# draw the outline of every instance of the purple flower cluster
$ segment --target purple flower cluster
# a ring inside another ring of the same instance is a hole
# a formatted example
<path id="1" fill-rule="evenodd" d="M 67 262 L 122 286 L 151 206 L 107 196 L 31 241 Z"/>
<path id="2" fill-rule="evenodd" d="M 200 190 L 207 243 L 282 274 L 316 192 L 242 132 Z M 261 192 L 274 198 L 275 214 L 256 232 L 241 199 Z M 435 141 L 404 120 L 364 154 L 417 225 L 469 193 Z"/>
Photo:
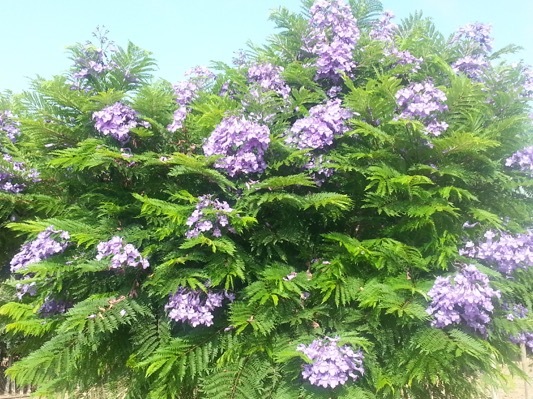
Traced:
<path id="1" fill-rule="evenodd" d="M 378 41 L 385 42 L 393 43 L 396 32 L 399 26 L 391 21 L 396 16 L 390 11 L 384 11 L 380 17 L 377 21 L 375 21 L 369 34 L 370 38 Z"/>
<path id="2" fill-rule="evenodd" d="M 249 59 L 248 54 L 242 49 L 238 49 L 240 50 L 235 51 L 232 60 L 232 64 L 237 68 L 246 66 L 248 63 Z"/>
<path id="3" fill-rule="evenodd" d="M 189 111 L 188 107 L 197 97 L 199 92 L 206 89 L 209 85 L 217 77 L 213 73 L 206 68 L 198 65 L 197 67 L 193 68 L 184 74 L 190 78 L 173 85 L 176 102 L 178 106 L 173 115 L 173 122 L 166 127 L 170 132 L 174 132 L 182 128 L 186 117 Z"/>
<path id="4" fill-rule="evenodd" d="M 96 45 L 88 40 L 82 48 L 77 47 L 72 50 L 76 57 L 73 59 L 74 63 L 72 70 L 72 77 L 74 81 L 72 89 L 91 89 L 90 83 L 89 85 L 86 79 L 101 77 L 110 71 L 117 69 L 118 65 L 110 59 L 110 55 L 114 53 L 115 49 L 113 44 L 107 37 L 108 32 L 98 28 L 93 35 L 100 42 Z"/>
<path id="5" fill-rule="evenodd" d="M 27 294 L 31 296 L 33 296 L 37 295 L 37 286 L 35 282 L 27 283 L 21 283 L 23 282 L 16 284 L 17 297 L 20 301 Z M 31 278 L 31 276 L 24 276 L 21 281 L 27 280 Z"/>
<path id="6" fill-rule="evenodd" d="M 520 170 L 529 172 L 533 172 L 533 146 L 530 146 L 516 152 L 510 157 L 506 159 L 505 166 L 513 167 L 517 166 Z"/>
<path id="7" fill-rule="evenodd" d="M 350 73 L 355 66 L 353 59 L 353 52 L 360 35 L 357 24 L 350 7 L 341 0 L 316 0 L 310 10 L 311 17 L 309 21 L 309 33 L 304 39 L 305 50 L 319 57 L 316 62 L 317 70 L 316 79 L 330 79 L 334 81 L 338 81 L 343 73 Z"/>
<path id="8" fill-rule="evenodd" d="M 226 201 L 221 201 L 217 199 L 212 199 L 212 195 L 199 196 L 198 202 L 194 211 L 185 223 L 190 227 L 186 234 L 186 238 L 193 238 L 197 237 L 202 233 L 210 232 L 215 237 L 221 237 L 223 228 L 232 232 L 232 230 L 229 224 L 228 214 L 233 211 L 233 210 Z"/>
<path id="9" fill-rule="evenodd" d="M 283 67 L 274 65 L 270 63 L 264 63 L 251 65 L 248 71 L 248 82 L 258 86 L 261 91 L 273 91 L 280 95 L 282 98 L 287 99 L 290 93 L 290 88 L 281 77 L 281 73 L 283 72 Z"/>
<path id="10" fill-rule="evenodd" d="M 9 154 L 3 154 L 0 160 L 0 191 L 11 193 L 19 193 L 23 191 L 26 186 L 24 182 L 27 181 L 36 182 L 40 181 L 38 170 L 32 169 L 28 170 L 23 162 L 17 162 Z"/>
<path id="11" fill-rule="evenodd" d="M 312 364 L 305 364 L 302 373 L 303 378 L 308 380 L 313 385 L 318 386 L 334 388 L 339 385 L 344 385 L 350 377 L 355 381 L 361 377 L 364 373 L 363 362 L 364 357 L 362 351 L 354 352 L 351 347 L 346 345 L 342 346 L 338 345 L 339 338 L 333 338 L 327 337 L 315 340 L 309 345 L 299 344 L 297 350 L 304 353 L 308 358 L 312 360 Z"/>
<path id="12" fill-rule="evenodd" d="M 323 154 L 317 155 L 310 154 L 310 158 L 309 162 L 305 165 L 305 169 L 313 172 L 312 177 L 316 184 L 320 187 L 326 180 L 326 179 L 332 176 L 335 170 L 326 166 L 331 162 L 324 160 Z"/>
<path id="13" fill-rule="evenodd" d="M 374 24 L 370 33 L 370 38 L 385 43 L 384 55 L 390 56 L 396 59 L 396 65 L 412 65 L 412 71 L 413 73 L 419 70 L 422 62 L 422 58 L 417 58 L 408 51 L 406 50 L 399 50 L 394 43 L 394 37 L 398 27 L 395 23 L 391 22 L 394 17 L 393 13 L 389 11 L 385 11 L 381 16 Z"/>
<path id="14" fill-rule="evenodd" d="M 193 327 L 201 325 L 209 326 L 213 325 L 213 311 L 218 308 L 222 307 L 224 299 L 234 300 L 234 295 L 226 291 L 220 292 L 207 291 L 206 293 L 198 290 L 193 290 L 183 287 L 179 287 L 177 291 L 171 295 L 168 302 L 165 306 L 165 310 L 169 311 L 167 316 L 174 321 L 186 323 Z"/>
<path id="15" fill-rule="evenodd" d="M 41 317 L 50 317 L 55 315 L 64 313 L 72 307 L 72 303 L 61 300 L 58 300 L 47 297 L 44 302 L 40 308 L 38 312 Z"/>
<path id="16" fill-rule="evenodd" d="M 231 116 L 223 119 L 215 129 L 203 145 L 203 151 L 206 156 L 219 155 L 223 156 L 215 162 L 215 167 L 224 170 L 232 177 L 240 174 L 259 173 L 263 172 L 267 167 L 264 157 L 265 153 L 268 148 L 270 141 L 270 132 L 268 127 L 248 120 L 244 117 Z"/>
<path id="17" fill-rule="evenodd" d="M 507 318 L 509 321 L 513 321 L 516 319 L 521 319 L 526 318 L 529 312 L 525 306 L 521 304 L 513 304 L 512 306 L 508 304 L 505 304 L 501 307 L 505 310 L 509 311 Z M 527 348 L 531 351 L 533 351 L 533 332 L 528 332 L 524 331 L 516 335 L 509 336 L 510 341 L 516 344 L 525 344 Z"/>
<path id="18" fill-rule="evenodd" d="M 497 236 L 493 231 L 487 231 L 484 235 L 486 241 L 476 245 L 472 242 L 467 242 L 464 247 L 459 252 L 461 255 L 487 262 L 491 265 L 495 267 L 501 272 L 507 275 L 512 274 L 514 270 L 521 268 L 524 269 L 533 264 L 533 231 L 529 230 L 526 233 L 513 236 L 509 234 L 501 233 L 498 240 L 492 240 Z"/>
<path id="19" fill-rule="evenodd" d="M 423 60 L 422 58 L 418 58 L 414 56 L 407 50 L 399 50 L 395 47 L 384 50 L 386 55 L 394 57 L 397 65 L 408 65 L 412 66 L 411 72 L 416 73 L 421 67 Z"/>
<path id="20" fill-rule="evenodd" d="M 526 66 L 523 71 L 524 79 L 523 91 L 523 95 L 524 97 L 533 98 L 533 68 L 530 66 Z"/>
<path id="21" fill-rule="evenodd" d="M 514 318 L 522 319 L 526 317 L 529 311 L 528 310 L 524 305 L 520 304 L 514 304 L 510 305 L 510 304 L 505 303 L 503 304 L 502 305 L 502 309 L 507 311 L 509 312 L 506 317 L 508 321 L 513 321 L 516 319 Z"/>
<path id="22" fill-rule="evenodd" d="M 0 111 L 0 132 L 4 133 L 11 142 L 15 142 L 17 138 L 20 134 L 20 123 L 14 119 L 14 115 L 9 110 Z"/>
<path id="23" fill-rule="evenodd" d="M 510 336 L 510 341 L 516 344 L 525 344 L 527 349 L 530 351 L 533 351 L 533 332 L 522 332 L 515 336 Z"/>
<path id="24" fill-rule="evenodd" d="M 437 120 L 438 115 L 448 109 L 445 103 L 447 99 L 446 95 L 439 89 L 434 86 L 432 82 L 427 81 L 423 83 L 414 83 L 406 87 L 399 90 L 396 94 L 396 100 L 401 113 L 399 117 L 403 119 L 418 120 L 425 124 L 427 134 L 435 136 L 439 136 L 442 132 L 446 130 L 448 126 L 446 122 L 442 122 Z"/>
<path id="25" fill-rule="evenodd" d="M 293 145 L 300 149 L 319 149 L 327 147 L 333 144 L 334 137 L 341 135 L 349 130 L 346 121 L 353 116 L 352 112 L 342 107 L 340 99 L 328 100 L 325 104 L 320 104 L 313 107 L 309 110 L 309 116 L 303 118 L 296 121 L 291 128 L 285 140 L 289 145 Z"/>
<path id="26" fill-rule="evenodd" d="M 453 41 L 458 41 L 462 39 L 470 41 L 474 43 L 478 47 L 481 52 L 486 53 L 490 52 L 492 48 L 491 26 L 477 22 L 476 23 L 468 24 L 462 27 L 458 30 L 454 36 Z"/>
<path id="27" fill-rule="evenodd" d="M 32 241 L 23 244 L 20 251 L 14 256 L 10 262 L 10 269 L 12 273 L 20 272 L 28 266 L 46 259 L 53 255 L 63 252 L 69 244 L 68 241 L 70 238 L 68 232 L 60 230 L 54 230 L 53 226 L 50 226 L 43 231 Z M 37 286 L 35 282 L 25 283 L 22 281 L 30 279 L 32 275 L 27 275 L 22 278 L 21 282 L 16 285 L 17 295 L 20 301 L 26 294 L 34 297 L 37 293 Z"/>
<path id="28" fill-rule="evenodd" d="M 94 47 L 92 44 L 88 44 L 82 49 L 83 55 L 76 59 L 73 68 L 75 71 L 72 77 L 78 82 L 89 77 L 97 77 L 103 75 L 103 74 L 116 68 L 116 64 L 112 62 L 108 62 L 106 55 L 103 49 Z"/>
<path id="29" fill-rule="evenodd" d="M 137 117 L 137 113 L 130 107 L 120 102 L 117 102 L 101 110 L 93 113 L 92 118 L 95 122 L 95 126 L 96 130 L 106 136 L 110 136 L 117 140 L 122 144 L 125 144 L 130 138 L 129 134 L 131 129 L 140 126 L 149 127 L 149 123 L 139 121 Z"/>
<path id="30" fill-rule="evenodd" d="M 38 234 L 34 240 L 23 244 L 20 251 L 14 256 L 10 262 L 10 268 L 11 272 L 15 273 L 27 267 L 28 265 L 39 262 L 46 259 L 55 254 L 61 253 L 67 248 L 70 237 L 68 232 L 60 230 L 55 230 L 53 226 L 50 226 Z"/>
<path id="31" fill-rule="evenodd" d="M 491 319 L 490 315 L 494 308 L 492 301 L 492 297 L 500 298 L 500 292 L 491 288 L 488 277 L 477 269 L 474 265 L 465 265 L 460 272 L 455 275 L 452 283 L 450 276 L 446 277 L 438 276 L 432 288 L 427 295 L 432 298 L 431 304 L 426 310 L 433 318 L 431 325 L 438 328 L 443 328 L 449 325 L 463 323 L 484 335 L 487 333 L 487 325 Z"/>
<path id="32" fill-rule="evenodd" d="M 97 246 L 97 254 L 96 259 L 99 260 L 112 256 L 110 266 L 111 269 L 117 269 L 125 267 L 141 267 L 145 269 L 149 267 L 149 263 L 147 259 L 142 257 L 139 251 L 131 244 L 124 244 L 122 237 L 115 236 L 106 242 L 100 242 Z"/>
<path id="33" fill-rule="evenodd" d="M 477 81 L 480 81 L 483 74 L 489 64 L 484 56 L 478 55 L 476 56 L 470 56 L 462 57 L 452 64 L 452 69 L 457 73 L 463 73 L 470 78 Z"/>

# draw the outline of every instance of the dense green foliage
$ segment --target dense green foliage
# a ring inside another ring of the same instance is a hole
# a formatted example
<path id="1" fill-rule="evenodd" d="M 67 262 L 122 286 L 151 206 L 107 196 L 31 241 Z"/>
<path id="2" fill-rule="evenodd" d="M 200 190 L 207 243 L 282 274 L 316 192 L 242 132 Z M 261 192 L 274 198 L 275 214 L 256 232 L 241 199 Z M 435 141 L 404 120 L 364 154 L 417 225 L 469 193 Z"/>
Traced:
<path id="1" fill-rule="evenodd" d="M 384 54 L 385 44 L 368 35 L 382 7 L 370 0 L 350 4 L 362 33 L 353 54 L 356 65 L 353 76 L 344 75 L 337 96 L 352 114 L 345 133 L 334 138 L 333 145 L 314 152 L 333 173 L 317 183 L 317 170 L 306 169 L 311 151 L 288 146 L 285 133 L 315 105 L 326 103 L 332 82 L 314 79 L 313 56 L 301 51 L 308 18 L 280 9 L 271 16 L 281 30 L 263 47 L 253 47 L 249 63 L 268 62 L 284 68 L 281 75 L 291 91 L 286 99 L 271 91 L 255 98 L 247 75 L 249 66 L 216 65 L 217 74 L 189 104 L 184 126 L 171 133 L 167 128 L 177 107 L 171 84 L 151 79 L 152 58 L 133 44 L 108 56 L 115 70 L 85 78 L 83 87 L 72 88 L 72 75 L 36 80 L 28 93 L 2 98 L 1 107 L 17 114 L 22 133 L 15 143 L 1 141 L 2 150 L 39 171 L 41 181 L 29 184 L 22 193 L 0 192 L 0 262 L 7 277 L 10 261 L 23 244 L 51 225 L 70 234 L 70 244 L 64 252 L 33 264 L 7 280 L 2 293 L 13 298 L 0 308 L 5 321 L 4 335 L 13 342 L 13 352 L 22 357 L 7 372 L 20 384 L 33 384 L 43 396 L 64 392 L 82 392 L 103 384 L 110 391 L 127 392 L 127 398 L 247 398 L 468 398 L 482 395 L 484 385 L 501 382 L 501 365 L 512 365 L 520 351 L 508 338 L 520 329 L 532 330 L 530 319 L 510 322 L 502 303 L 522 303 L 531 309 L 532 268 L 517 270 L 511 279 L 496 270 L 477 264 L 503 296 L 495 304 L 487 337 L 461 324 L 441 329 L 430 326 L 427 295 L 437 276 L 453 275 L 460 264 L 477 262 L 458 255 L 466 241 L 478 242 L 487 230 L 521 233 L 531 225 L 532 195 L 530 176 L 505 166 L 505 159 L 532 142 L 530 106 L 520 89 L 524 81 L 521 68 L 499 60 L 510 48 L 492 54 L 483 82 L 454 71 L 450 65 L 472 50 L 439 34 L 431 21 L 417 14 L 402 22 L 394 39 L 397 47 L 423 59 L 418 70 Z M 220 157 L 203 155 L 202 145 L 227 115 L 264 115 L 271 135 L 263 173 L 230 175 L 216 165 Z M 311 386 L 300 374 L 308 359 L 296 347 L 324 336 L 340 336 L 340 342 L 364 351 L 364 377 L 333 389 Z M 412 83 L 430 80 L 446 94 L 447 110 L 441 115 L 450 127 L 439 136 L 426 135 L 422 121 L 399 118 L 396 92 Z M 178 287 L 232 292 L 236 298 L 215 311 L 213 326 L 194 326 L 170 320 L 164 306 Z M 229 226 L 219 238 L 207 233 L 187 238 L 188 222 L 200 196 L 209 194 L 230 204 Z M 146 124 L 130 129 L 131 139 L 125 144 L 96 131 L 93 114 L 119 101 L 130 106 Z M 109 269 L 109 259 L 96 260 L 97 245 L 117 235 L 140 250 L 150 263 L 150 268 Z M 73 304 L 67 312 L 45 317 L 38 311 L 48 297 Z M 22 273 L 37 285 L 37 295 L 14 296 Z M 73 60 L 87 54 L 83 44 L 72 48 Z"/>

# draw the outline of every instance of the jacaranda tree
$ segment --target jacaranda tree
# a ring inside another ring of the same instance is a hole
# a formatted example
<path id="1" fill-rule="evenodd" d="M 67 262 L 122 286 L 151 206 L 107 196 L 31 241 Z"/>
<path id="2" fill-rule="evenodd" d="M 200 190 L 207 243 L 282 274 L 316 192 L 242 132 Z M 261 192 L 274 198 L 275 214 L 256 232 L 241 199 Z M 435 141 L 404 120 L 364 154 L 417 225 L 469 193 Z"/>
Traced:
<path id="1" fill-rule="evenodd" d="M 19 384 L 31 384 L 42 396 L 77 395 L 103 385 L 111 397 L 167 399 L 348 398 L 482 398 L 487 387 L 501 382 L 503 365 L 514 368 L 522 343 L 533 348 L 532 301 L 533 262 L 532 193 L 533 148 L 530 101 L 533 96 L 533 69 L 502 59 L 516 47 L 493 51 L 489 27 L 476 22 L 445 39 L 430 20 L 416 14 L 397 25 L 377 1 L 316 0 L 300 15 L 281 9 L 272 15 L 280 30 L 268 42 L 236 57 L 233 64 L 193 69 L 186 80 L 175 85 L 150 78 L 154 63 L 149 54 L 130 43 L 126 48 L 112 46 L 102 30 L 92 42 L 72 46 L 72 72 L 49 80 L 37 79 L 28 93 L 2 98 L 0 179 L 2 260 L 8 278 L 2 292 L 10 297 L 0 309 L 17 362 L 7 371 Z"/>

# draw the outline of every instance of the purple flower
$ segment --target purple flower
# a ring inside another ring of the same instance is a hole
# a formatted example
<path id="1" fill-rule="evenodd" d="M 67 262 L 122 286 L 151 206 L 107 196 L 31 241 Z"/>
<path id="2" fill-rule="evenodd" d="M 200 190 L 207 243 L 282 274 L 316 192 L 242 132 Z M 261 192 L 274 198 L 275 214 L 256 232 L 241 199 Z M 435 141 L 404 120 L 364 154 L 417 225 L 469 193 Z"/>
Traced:
<path id="1" fill-rule="evenodd" d="M 101 260 L 108 257 L 111 257 L 110 269 L 117 269 L 127 267 L 142 267 L 144 270 L 150 266 L 148 260 L 142 257 L 139 251 L 131 244 L 124 244 L 122 237 L 115 236 L 106 242 L 100 242 L 97 246 L 97 254 L 96 259 Z"/>
<path id="2" fill-rule="evenodd" d="M 68 309 L 72 307 L 72 303 L 61 300 L 57 300 L 49 297 L 46 297 L 44 302 L 40 308 L 38 312 L 41 317 L 50 317 L 59 314 L 65 313 Z"/>
<path id="3" fill-rule="evenodd" d="M 298 120 L 294 123 L 285 140 L 289 144 L 301 149 L 321 149 L 332 145 L 335 136 L 339 136 L 349 130 L 346 121 L 353 116 L 353 112 L 341 107 L 341 102 L 338 98 L 334 100 L 330 100 L 324 104 L 320 104 L 311 108 L 308 116 Z"/>
<path id="4" fill-rule="evenodd" d="M 397 65 L 412 65 L 412 72 L 414 73 L 420 69 L 423 59 L 414 57 L 408 50 L 399 50 L 394 43 L 394 38 L 398 28 L 398 26 L 390 21 L 395 17 L 393 13 L 389 11 L 385 11 L 378 20 L 374 23 L 369 35 L 373 39 L 384 43 L 385 47 L 384 50 L 384 54 L 395 59 Z"/>
<path id="5" fill-rule="evenodd" d="M 326 166 L 331 162 L 324 160 L 323 154 L 317 155 L 309 154 L 310 158 L 309 162 L 305 165 L 305 169 L 309 170 L 313 172 L 311 176 L 317 185 L 320 186 L 326 181 L 326 179 L 332 176 L 335 170 Z"/>
<path id="6" fill-rule="evenodd" d="M 474 265 L 465 265 L 460 272 L 455 275 L 452 282 L 450 276 L 446 277 L 438 276 L 432 288 L 427 295 L 432 298 L 431 304 L 426 310 L 433 318 L 431 325 L 438 328 L 443 328 L 449 325 L 462 323 L 484 335 L 487 333 L 487 326 L 491 319 L 490 315 L 494 308 L 492 301 L 492 297 L 500 298 L 500 292 L 492 289 L 490 286 L 488 277 L 477 269 Z"/>
<path id="7" fill-rule="evenodd" d="M 16 285 L 16 289 L 17 293 L 16 294 L 18 299 L 21 300 L 27 294 L 30 296 L 36 296 L 37 294 L 37 286 L 35 282 L 30 282 L 32 283 L 19 283 Z M 31 278 L 30 276 L 24 276 L 21 281 L 27 280 Z"/>
<path id="8" fill-rule="evenodd" d="M 240 49 L 240 50 L 234 52 L 234 57 L 232 58 L 232 62 L 235 67 L 242 67 L 247 65 L 248 63 L 248 56 L 246 52 L 244 50 Z"/>
<path id="9" fill-rule="evenodd" d="M 206 141 L 203 146 L 203 151 L 206 156 L 219 155 L 223 157 L 215 162 L 215 167 L 224 170 L 232 177 L 240 174 L 259 173 L 263 172 L 266 168 L 266 163 L 264 159 L 264 155 L 270 143 L 270 132 L 268 127 L 248 120 L 244 117 L 231 116 L 223 119 Z"/>
<path id="10" fill-rule="evenodd" d="M 188 106 L 196 99 L 200 91 L 207 89 L 217 76 L 206 68 L 201 66 L 196 67 L 191 69 L 184 74 L 190 78 L 173 85 L 176 102 L 178 106 L 173 115 L 173 121 L 167 128 L 169 131 L 174 132 L 182 128 L 189 110 Z"/>
<path id="11" fill-rule="evenodd" d="M 486 53 L 490 52 L 492 49 L 492 42 L 491 31 L 492 27 L 489 25 L 476 22 L 477 23 L 468 24 L 462 27 L 458 30 L 454 36 L 453 41 L 465 40 L 469 41 L 473 43 L 478 47 L 481 52 Z"/>
<path id="12" fill-rule="evenodd" d="M 384 51 L 385 55 L 390 56 L 396 59 L 396 65 L 411 65 L 412 67 L 411 72 L 414 73 L 421 69 L 422 58 L 417 58 L 411 54 L 408 50 L 402 50 L 404 51 L 399 50 L 395 47 L 389 48 Z"/>
<path id="13" fill-rule="evenodd" d="M 285 99 L 289 98 L 290 88 L 281 77 L 281 73 L 283 72 L 283 67 L 277 66 L 270 63 L 263 63 L 261 64 L 252 64 L 248 70 L 248 82 L 259 87 L 261 91 L 271 91 L 275 92 Z"/>
<path id="14" fill-rule="evenodd" d="M 395 34 L 398 28 L 398 25 L 390 21 L 396 16 L 390 11 L 384 11 L 378 20 L 374 22 L 372 28 L 370 32 L 370 38 L 379 41 L 393 43 Z"/>
<path id="15" fill-rule="evenodd" d="M 510 157 L 506 159 L 505 165 L 511 167 L 516 167 L 522 171 L 533 172 L 533 146 L 530 146 L 516 152 Z"/>
<path id="16" fill-rule="evenodd" d="M 516 344 L 525 344 L 527 349 L 531 352 L 532 350 L 533 352 L 533 332 L 523 332 L 516 335 L 512 336 L 508 339 L 512 342 Z"/>
<path id="17" fill-rule="evenodd" d="M 505 317 L 510 321 L 514 321 L 515 318 L 521 319 L 526 318 L 529 312 L 527 308 L 522 304 L 515 304 L 503 303 L 502 305 L 502 309 L 507 311 L 509 312 L 507 316 Z"/>
<path id="18" fill-rule="evenodd" d="M 38 234 L 34 240 L 23 244 L 20 251 L 14 256 L 10 262 L 10 269 L 13 274 L 27 267 L 28 265 L 39 262 L 46 259 L 55 254 L 61 253 L 67 248 L 70 237 L 68 232 L 54 229 L 52 225 L 45 229 L 45 230 Z"/>
<path id="19" fill-rule="evenodd" d="M 520 268 L 524 269 L 533 264 L 533 231 L 528 231 L 525 233 L 514 236 L 504 233 L 500 234 L 499 239 L 495 240 L 496 234 L 490 230 L 485 233 L 485 241 L 476 245 L 472 242 L 467 242 L 462 250 L 458 251 L 461 255 L 480 260 L 487 263 L 506 275 L 511 275 L 515 270 Z"/>
<path id="20" fill-rule="evenodd" d="M 132 129 L 139 126 L 146 126 L 145 123 L 138 121 L 136 111 L 121 102 L 116 102 L 116 103 L 101 110 L 93 113 L 92 118 L 95 122 L 95 127 L 97 131 L 106 136 L 110 136 L 118 140 L 121 144 L 125 144 L 130 138 L 129 134 Z"/>
<path id="21" fill-rule="evenodd" d="M 15 119 L 13 114 L 9 110 L 0 111 L 0 132 L 4 133 L 11 142 L 15 142 L 17 138 L 20 134 L 20 123 Z"/>
<path id="22" fill-rule="evenodd" d="M 339 337 L 335 338 L 326 337 L 323 339 L 314 340 L 310 345 L 301 344 L 297 346 L 297 350 L 304 353 L 312 362 L 311 364 L 305 364 L 302 373 L 303 378 L 308 380 L 311 385 L 334 388 L 339 385 L 344 385 L 350 378 L 355 381 L 359 379 L 364 373 L 363 362 L 363 353 L 359 350 L 354 352 L 349 345 L 338 346 Z"/>
<path id="23" fill-rule="evenodd" d="M 527 98 L 533 98 L 533 68 L 530 66 L 526 66 L 523 70 L 524 79 L 523 92 L 523 96 Z"/>
<path id="24" fill-rule="evenodd" d="M 50 226 L 36 236 L 34 240 L 23 244 L 20 251 L 14 256 L 10 262 L 10 269 L 12 273 L 17 273 L 21 272 L 30 265 L 44 260 L 56 254 L 61 253 L 66 249 L 69 243 L 70 236 L 67 232 L 59 230 L 54 230 L 53 226 Z M 27 284 L 22 282 L 32 277 L 28 274 L 22 278 L 21 282 L 17 284 L 16 287 L 19 300 L 25 295 L 35 296 L 37 293 L 37 286 L 35 282 Z"/>
<path id="25" fill-rule="evenodd" d="M 194 211 L 185 223 L 190 227 L 186 234 L 186 238 L 193 238 L 197 237 L 202 233 L 210 232 L 215 237 L 220 237 L 223 230 L 227 230 L 232 231 L 229 221 L 228 216 L 233 210 L 227 202 L 216 199 L 212 199 L 212 195 L 200 196 Z"/>
<path id="26" fill-rule="evenodd" d="M 309 21 L 309 31 L 304 40 L 304 49 L 318 57 L 316 61 L 317 71 L 316 79 L 330 79 L 334 81 L 338 81 L 343 73 L 350 73 L 355 66 L 353 59 L 353 52 L 360 35 L 356 21 L 349 6 L 345 4 L 342 0 L 316 0 L 310 10 L 311 17 Z"/>
<path id="27" fill-rule="evenodd" d="M 90 79 L 100 78 L 104 76 L 109 72 L 120 68 L 115 62 L 111 60 L 111 55 L 116 51 L 114 45 L 106 36 L 108 32 L 98 29 L 93 35 L 98 39 L 99 43 L 96 45 L 89 41 L 83 46 L 72 48 L 75 58 L 73 59 L 74 63 L 71 69 L 72 72 L 73 84 L 71 88 L 76 90 L 81 89 L 92 90 Z M 132 77 L 126 72 L 125 77 L 131 81 Z"/>
<path id="28" fill-rule="evenodd" d="M 477 56 L 469 56 L 463 57 L 459 59 L 454 63 L 452 65 L 453 70 L 457 73 L 463 73 L 470 78 L 477 81 L 480 81 L 483 74 L 486 69 L 489 65 L 487 61 L 484 56 L 479 55 Z"/>
<path id="29" fill-rule="evenodd" d="M 3 154 L 0 160 L 0 191 L 11 193 L 20 193 L 26 188 L 26 184 L 28 181 L 36 183 L 40 181 L 39 172 L 34 169 L 26 169 L 25 163 L 15 161 L 9 154 Z"/>
<path id="30" fill-rule="evenodd" d="M 404 119 L 419 120 L 426 125 L 426 134 L 434 136 L 438 136 L 449 126 L 444 122 L 438 122 L 437 116 L 448 109 L 445 103 L 447 99 L 445 94 L 430 82 L 427 81 L 423 83 L 414 83 L 400 90 L 396 94 L 396 99 L 398 107 L 401 112 L 399 118 Z"/>
<path id="31" fill-rule="evenodd" d="M 174 321 L 186 323 L 194 327 L 201 325 L 209 326 L 213 325 L 213 311 L 218 308 L 222 307 L 224 299 L 234 301 L 234 295 L 225 291 L 221 292 L 192 290 L 185 287 L 179 287 L 177 291 L 171 295 L 168 302 L 164 307 L 168 312 L 168 317 Z"/>

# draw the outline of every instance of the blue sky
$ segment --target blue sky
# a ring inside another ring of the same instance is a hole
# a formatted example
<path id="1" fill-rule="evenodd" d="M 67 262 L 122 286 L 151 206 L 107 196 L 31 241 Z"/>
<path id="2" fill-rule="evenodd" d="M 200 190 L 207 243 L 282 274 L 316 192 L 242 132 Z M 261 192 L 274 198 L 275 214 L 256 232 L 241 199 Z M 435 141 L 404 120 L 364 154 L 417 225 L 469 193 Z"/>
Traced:
<path id="1" fill-rule="evenodd" d="M 3 56 L 0 62 L 0 91 L 7 89 L 17 92 L 27 88 L 30 80 L 38 74 L 47 78 L 66 71 L 70 64 L 66 50 L 68 45 L 87 40 L 98 25 L 104 25 L 110 32 L 110 37 L 119 45 L 126 45 L 128 40 L 153 53 L 159 67 L 156 76 L 175 82 L 182 79 L 184 71 L 196 65 L 208 65 L 211 60 L 229 61 L 235 51 L 246 46 L 248 39 L 261 45 L 274 30 L 274 24 L 268 20 L 269 11 L 282 5 L 296 12 L 300 9 L 301 0 L 85 0 L 0 0 L 1 9 L 0 32 Z M 416 10 L 420 10 L 427 16 L 432 18 L 441 32 L 448 35 L 464 24 L 477 21 L 492 24 L 496 48 L 512 43 L 525 47 L 515 60 L 522 58 L 529 64 L 533 64 L 533 0 L 508 0 L 504 2 L 487 0 L 383 0 L 384 8 L 392 10 L 400 20 Z"/>

